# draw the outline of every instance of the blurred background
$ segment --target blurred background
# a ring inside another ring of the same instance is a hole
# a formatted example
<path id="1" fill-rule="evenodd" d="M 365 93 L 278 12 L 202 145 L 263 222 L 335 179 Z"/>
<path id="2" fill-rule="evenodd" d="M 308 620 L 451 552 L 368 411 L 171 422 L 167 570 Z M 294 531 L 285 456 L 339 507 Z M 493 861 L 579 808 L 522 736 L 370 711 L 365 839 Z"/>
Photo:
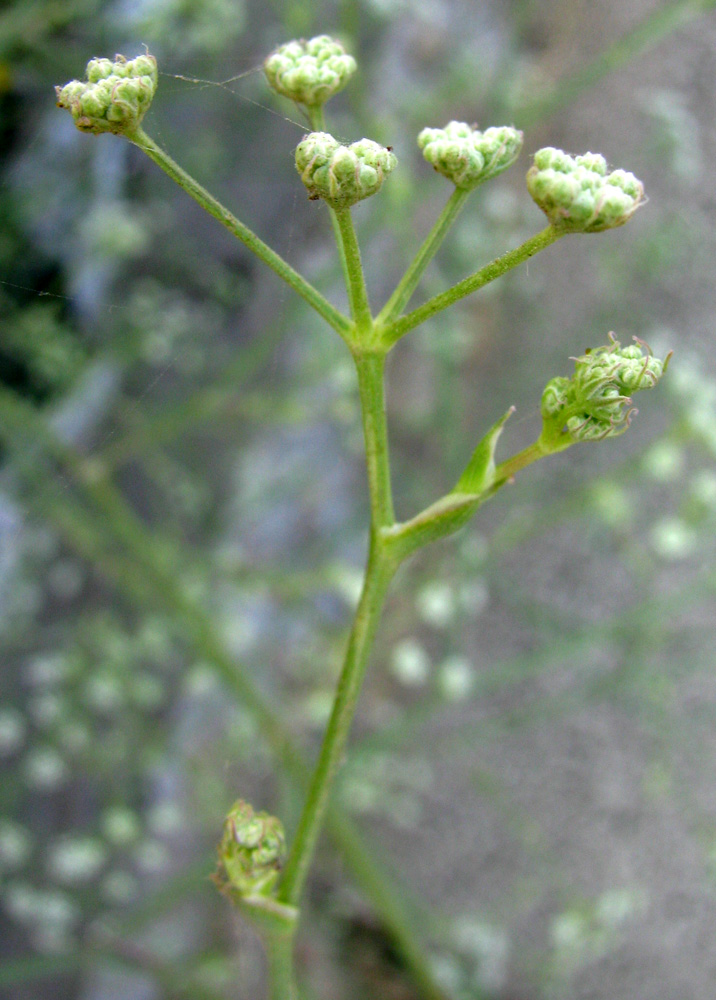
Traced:
<path id="1" fill-rule="evenodd" d="M 0 993 L 12 1000 L 259 1000 L 266 986 L 259 943 L 209 881 L 223 816 L 239 795 L 294 825 L 301 804 L 299 758 L 282 743 L 284 733 L 311 758 L 321 737 L 362 572 L 368 513 L 356 386 L 345 346 L 282 284 L 124 139 L 81 135 L 55 106 L 53 86 L 81 76 L 89 57 L 151 50 L 162 75 L 145 130 L 338 305 L 345 305 L 326 207 L 307 201 L 291 158 L 305 126 L 297 109 L 269 93 L 259 65 L 279 42 L 326 32 L 339 34 L 359 60 L 360 74 L 328 107 L 329 129 L 348 142 L 365 135 L 393 146 L 401 164 L 379 195 L 355 208 L 373 306 L 383 303 L 453 189 L 422 161 L 414 139 L 421 128 L 455 120 L 524 128 L 525 149 L 516 167 L 474 194 L 416 294 L 417 304 L 544 226 L 523 185 L 532 152 L 544 145 L 599 153 L 643 179 L 651 201 L 622 231 L 570 237 L 403 340 L 391 356 L 387 378 L 398 516 L 408 517 L 451 487 L 484 429 L 516 403 L 497 457 L 507 457 L 538 435 L 540 390 L 588 346 L 638 336 L 676 357 L 661 387 L 638 398 L 640 413 L 624 438 L 574 449 L 523 472 L 456 538 L 423 551 L 401 570 L 388 604 L 336 796 L 337 810 L 310 883 L 297 950 L 302 1000 L 488 1000 L 712 1000 L 716 969 L 716 680 L 715 675 L 716 365 L 712 344 L 716 293 L 716 14 L 713 2 L 545 0 L 271 0 L 15 0 L 0 9 L 0 764 Z"/>

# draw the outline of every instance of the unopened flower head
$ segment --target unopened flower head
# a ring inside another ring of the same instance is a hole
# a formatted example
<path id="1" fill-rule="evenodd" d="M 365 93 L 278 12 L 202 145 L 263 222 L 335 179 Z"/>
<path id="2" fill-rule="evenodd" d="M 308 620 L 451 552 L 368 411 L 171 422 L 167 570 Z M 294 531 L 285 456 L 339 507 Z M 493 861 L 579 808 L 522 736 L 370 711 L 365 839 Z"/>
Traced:
<path id="1" fill-rule="evenodd" d="M 397 159 L 390 149 L 368 139 L 362 139 L 349 145 L 343 145 L 328 133 L 315 132 L 309 134 L 297 147 L 295 157 L 296 167 L 311 199 L 323 198 L 336 209 L 346 208 L 375 193 L 381 188 L 384 178 L 397 166 Z"/>
<path id="2" fill-rule="evenodd" d="M 219 864 L 214 880 L 224 892 L 244 898 L 269 895 L 278 879 L 285 852 L 285 838 L 282 824 L 278 819 L 263 812 L 255 812 L 251 805 L 239 799 L 227 815 L 219 850 Z"/>
<path id="3" fill-rule="evenodd" d="M 469 190 L 507 169 L 516 159 L 521 149 L 523 138 L 522 132 L 508 126 L 492 127 L 482 132 L 466 123 L 451 121 L 442 129 L 426 128 L 421 131 L 417 141 L 425 159 L 440 173 L 451 181 L 458 189 Z"/>
<path id="4" fill-rule="evenodd" d="M 63 87 L 56 87 L 57 105 L 70 111 L 77 127 L 83 131 L 98 134 L 102 132 L 122 133 L 132 131 L 138 127 L 150 105 L 156 90 L 158 77 L 156 59 L 147 52 L 130 61 L 118 53 L 113 61 L 107 58 L 97 58 L 90 61 L 86 69 L 87 81 L 72 80 Z"/>
<path id="5" fill-rule="evenodd" d="M 331 97 L 344 88 L 356 69 L 356 63 L 339 42 L 327 35 L 320 35 L 307 41 L 303 40 L 291 41 L 279 47 L 264 61 L 264 71 L 270 87 L 276 92 L 308 107 L 320 107 Z"/>
<path id="6" fill-rule="evenodd" d="M 655 386 L 667 369 L 671 352 L 663 361 L 653 356 L 647 345 L 635 338 L 635 343 L 624 347 L 610 333 L 610 344 L 587 352 L 575 359 L 575 372 L 572 378 L 556 377 L 549 381 L 542 395 L 541 410 L 543 421 L 542 439 L 546 444 L 561 447 L 577 441 L 596 440 L 621 434 L 628 426 L 633 412 L 631 393 Z"/>
<path id="7" fill-rule="evenodd" d="M 644 186 L 632 173 L 619 169 L 609 172 L 606 161 L 600 154 L 589 153 L 574 157 L 552 147 L 546 147 L 535 153 L 534 162 L 527 175 L 527 187 L 532 197 L 554 226 L 567 231 L 592 233 L 623 225 L 644 201 Z"/>

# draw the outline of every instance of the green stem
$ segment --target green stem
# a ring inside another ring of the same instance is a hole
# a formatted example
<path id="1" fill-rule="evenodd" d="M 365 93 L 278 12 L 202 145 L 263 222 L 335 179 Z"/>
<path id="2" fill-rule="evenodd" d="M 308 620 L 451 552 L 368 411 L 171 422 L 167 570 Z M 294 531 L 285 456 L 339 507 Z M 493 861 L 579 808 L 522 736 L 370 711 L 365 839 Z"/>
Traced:
<path id="1" fill-rule="evenodd" d="M 446 291 L 435 296 L 411 312 L 383 328 L 381 341 L 389 348 L 407 332 L 429 319 L 444 309 L 499 277 L 555 242 L 565 232 L 550 225 L 526 241 L 518 247 L 497 258 L 478 271 L 464 279 Z"/>
<path id="2" fill-rule="evenodd" d="M 541 438 L 510 458 L 496 466 L 493 492 L 514 476 L 519 471 L 536 461 L 562 449 L 562 448 L 555 449 L 545 448 Z"/>
<path id="3" fill-rule="evenodd" d="M 279 887 L 278 901 L 297 907 L 309 869 L 328 804 L 331 788 L 338 768 L 342 760 L 356 707 L 366 667 L 388 587 L 396 566 L 374 534 L 371 541 L 363 588 L 350 636 L 331 714 L 304 807 Z"/>
<path id="4" fill-rule="evenodd" d="M 331 222 L 338 251 L 345 287 L 348 288 L 350 284 L 350 280 L 342 237 L 335 211 L 330 205 L 329 207 Z M 311 127 L 314 131 L 326 132 L 326 127 L 324 105 L 320 105 L 306 108 L 308 115 Z"/>
<path id="5" fill-rule="evenodd" d="M 267 956 L 268 966 L 269 1000 L 296 1000 L 297 996 L 293 979 L 293 959 L 292 955 L 293 935 L 285 934 L 264 934 L 263 938 Z"/>
<path id="6" fill-rule="evenodd" d="M 351 312 L 357 331 L 364 343 L 373 328 L 373 324 L 359 248 L 350 210 L 350 208 L 334 209 L 339 235 L 339 247 L 345 259 L 345 270 L 347 278 L 347 288 Z"/>
<path id="7" fill-rule="evenodd" d="M 353 623 L 330 717 L 302 813 L 278 891 L 278 899 L 284 903 L 297 906 L 306 879 L 329 802 L 330 792 L 345 749 L 356 708 L 364 675 L 389 584 L 398 564 L 391 547 L 382 539 L 381 530 L 394 524 L 384 392 L 385 350 L 370 349 L 374 331 L 357 240 L 349 208 L 335 211 L 346 262 L 351 313 L 355 324 L 353 354 L 357 372 L 366 452 L 366 461 L 371 513 L 371 527 L 368 558 L 362 592 Z"/>
<path id="8" fill-rule="evenodd" d="M 306 879 L 329 800 L 330 791 L 345 750 L 363 679 L 388 587 L 399 561 L 383 538 L 380 530 L 394 524 L 384 394 L 385 353 L 356 350 L 354 354 L 358 377 L 365 441 L 367 472 L 371 510 L 371 531 L 368 557 L 363 588 L 353 624 L 331 714 L 298 827 L 279 888 L 278 897 L 281 902 L 297 905 Z"/>
<path id="9" fill-rule="evenodd" d="M 470 192 L 456 187 L 439 217 L 402 278 L 376 319 L 376 325 L 387 325 L 400 315 L 410 299 L 427 266 L 434 256 L 463 207 Z"/>
<path id="10" fill-rule="evenodd" d="M 278 254 L 266 244 L 248 227 L 242 223 L 211 194 L 182 168 L 140 128 L 131 133 L 126 133 L 128 138 L 143 151 L 210 214 L 217 219 L 238 239 L 291 287 L 323 318 L 345 339 L 350 334 L 350 324 L 345 316 L 338 310 L 309 282 L 297 272 Z"/>
<path id="11" fill-rule="evenodd" d="M 357 372 L 366 454 L 367 473 L 371 510 L 371 524 L 373 532 L 393 524 L 394 520 L 384 390 L 385 353 L 361 352 L 357 350 L 353 354 Z"/>

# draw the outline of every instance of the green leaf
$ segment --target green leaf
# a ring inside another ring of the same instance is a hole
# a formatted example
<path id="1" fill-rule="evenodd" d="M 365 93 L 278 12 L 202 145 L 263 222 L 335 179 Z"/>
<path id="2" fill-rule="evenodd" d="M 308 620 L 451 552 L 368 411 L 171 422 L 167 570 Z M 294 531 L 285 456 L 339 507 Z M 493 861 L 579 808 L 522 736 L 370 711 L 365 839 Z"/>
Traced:
<path id="1" fill-rule="evenodd" d="M 478 444 L 469 462 L 453 490 L 452 494 L 475 494 L 482 495 L 494 484 L 495 470 L 494 454 L 499 437 L 506 422 L 515 410 L 513 405 L 490 429 Z"/>

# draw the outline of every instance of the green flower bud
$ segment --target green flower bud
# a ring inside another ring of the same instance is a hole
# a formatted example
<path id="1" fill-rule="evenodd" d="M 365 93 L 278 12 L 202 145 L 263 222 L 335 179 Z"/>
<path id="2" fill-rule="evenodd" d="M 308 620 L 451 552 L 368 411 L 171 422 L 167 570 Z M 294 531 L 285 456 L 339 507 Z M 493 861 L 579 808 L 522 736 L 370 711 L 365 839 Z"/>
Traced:
<path id="1" fill-rule="evenodd" d="M 597 232 L 623 225 L 644 201 L 644 185 L 632 174 L 623 170 L 616 170 L 609 173 L 605 159 L 600 154 L 588 153 L 574 157 L 550 146 L 535 153 L 534 162 L 527 175 L 527 187 L 532 197 L 554 226 L 573 232 Z"/>
<path id="2" fill-rule="evenodd" d="M 420 133 L 417 141 L 425 159 L 440 173 L 461 189 L 469 190 L 507 169 L 515 161 L 521 149 L 523 138 L 522 132 L 507 126 L 487 128 L 484 133 L 466 123 L 451 121 L 442 129 L 425 128 Z"/>
<path id="3" fill-rule="evenodd" d="M 56 87 L 57 105 L 70 111 L 77 127 L 82 131 L 94 133 L 109 132 L 119 134 L 136 129 L 140 124 L 153 99 L 158 81 L 157 65 L 154 57 L 147 53 L 129 61 L 123 55 L 116 55 L 113 62 L 107 58 L 93 59 L 86 65 L 87 82 L 74 80 L 62 87 Z"/>
<path id="4" fill-rule="evenodd" d="M 571 158 L 568 154 L 554 147 L 545 147 L 535 152 L 534 159 L 534 164 L 540 171 L 550 169 L 561 172 L 565 172 L 568 168 Z"/>
<path id="5" fill-rule="evenodd" d="M 571 401 L 571 383 L 569 378 L 557 376 L 548 382 L 543 392 L 541 402 L 541 411 L 542 417 L 546 420 L 555 416 L 560 413 L 568 406 Z"/>
<path id="6" fill-rule="evenodd" d="M 344 88 L 356 69 L 356 63 L 339 42 L 325 34 L 308 40 L 292 41 L 280 46 L 264 61 L 264 71 L 269 85 L 274 91 L 308 107 L 320 107 L 331 97 Z"/>
<path id="7" fill-rule="evenodd" d="M 328 133 L 316 132 L 309 134 L 297 147 L 295 157 L 296 167 L 311 199 L 323 198 L 334 208 L 339 209 L 348 207 L 378 191 L 382 185 L 384 178 L 397 166 L 397 159 L 392 151 L 369 139 L 363 139 L 348 146 L 343 145 Z"/>
<path id="8" fill-rule="evenodd" d="M 608 168 L 606 159 L 600 154 L 589 152 L 575 157 L 575 162 L 580 166 L 582 166 L 601 177 L 606 177 Z"/>
<path id="9" fill-rule="evenodd" d="M 671 352 L 663 360 L 653 357 L 648 346 L 635 337 L 634 344 L 623 347 L 610 332 L 610 344 L 590 351 L 575 359 L 575 370 L 573 378 L 557 377 L 548 382 L 542 395 L 541 410 L 543 425 L 541 440 L 546 450 L 557 451 L 577 441 L 595 440 L 619 435 L 626 430 L 635 411 L 632 406 L 631 393 L 655 386 L 667 369 Z"/>
<path id="10" fill-rule="evenodd" d="M 219 861 L 214 880 L 221 890 L 242 899 L 270 895 L 278 879 L 285 853 L 285 838 L 282 824 L 278 819 L 263 812 L 256 813 L 252 806 L 242 800 L 238 800 L 229 812 L 224 823 L 223 833 L 218 851 Z"/>
<path id="11" fill-rule="evenodd" d="M 102 58 L 100 59 L 94 59 L 89 61 L 86 68 L 86 75 L 89 82 L 95 83 L 112 75 L 113 71 L 113 62 L 108 58 Z"/>

